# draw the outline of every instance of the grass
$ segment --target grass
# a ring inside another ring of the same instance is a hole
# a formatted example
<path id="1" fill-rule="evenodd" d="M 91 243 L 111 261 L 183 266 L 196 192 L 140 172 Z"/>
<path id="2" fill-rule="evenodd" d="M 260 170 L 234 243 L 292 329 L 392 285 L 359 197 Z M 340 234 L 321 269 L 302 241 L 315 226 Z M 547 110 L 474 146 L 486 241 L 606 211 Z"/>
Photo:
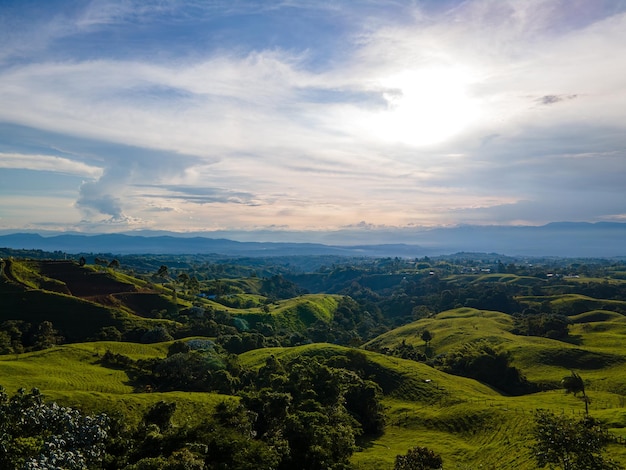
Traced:
<path id="1" fill-rule="evenodd" d="M 117 342 L 95 342 L 59 346 L 46 350 L 15 355 L 0 356 L 0 383 L 10 395 L 20 388 L 39 388 L 47 399 L 91 413 L 104 412 L 123 415 L 129 424 L 137 424 L 146 410 L 155 403 L 161 400 L 177 402 L 177 409 L 173 421 L 175 425 L 200 422 L 207 413 L 211 413 L 217 403 L 226 400 L 232 400 L 236 398 L 212 393 L 169 392 L 165 393 L 135 393 L 125 372 L 100 365 L 99 359 L 107 350 L 128 356 L 136 360 L 154 357 L 165 357 L 170 343 L 144 344 Z"/>
<path id="2" fill-rule="evenodd" d="M 511 319 L 505 314 L 462 308 L 441 313 L 431 318 L 423 319 L 388 332 L 368 343 L 366 347 L 393 347 L 403 341 L 418 346 L 424 345 L 419 335 L 425 328 L 433 333 L 432 348 L 436 356 L 467 342 L 485 338 L 510 352 L 515 366 L 522 370 L 528 379 L 555 389 L 518 397 L 509 397 L 479 389 L 471 389 L 458 378 L 443 374 L 437 377 L 438 385 L 448 393 L 448 399 L 428 404 L 405 396 L 388 395 L 386 400 L 392 425 L 384 435 L 368 443 L 363 452 L 355 454 L 354 462 L 360 469 L 392 468 L 394 456 L 416 445 L 428 446 L 444 457 L 444 468 L 506 468 L 533 469 L 537 467 L 526 448 L 530 443 L 529 430 L 532 423 L 532 413 L 539 408 L 575 415 L 583 414 L 584 406 L 579 398 L 566 394 L 559 388 L 561 378 L 570 374 L 570 369 L 575 369 L 586 382 L 587 392 L 592 401 L 590 412 L 607 423 L 613 432 L 619 435 L 626 435 L 626 328 L 626 319 L 620 315 L 599 311 L 591 311 L 574 317 L 575 324 L 571 328 L 572 343 L 537 337 L 517 336 L 511 333 Z M 612 444 L 609 449 L 610 457 L 626 464 L 626 447 Z M 415 374 L 424 373 L 418 367 L 406 366 Z M 483 412 L 492 419 L 484 422 L 479 419 Z M 463 424 L 474 422 L 475 426 L 464 431 Z M 399 365 L 409 362 L 397 359 Z"/>
<path id="3" fill-rule="evenodd" d="M 520 296 L 516 299 L 521 302 L 536 306 L 547 301 L 550 305 L 554 312 L 561 313 L 570 317 L 579 315 L 594 310 L 602 310 L 609 306 L 626 312 L 626 301 L 618 300 L 598 299 L 579 294 L 559 294 L 548 296 Z"/>
<path id="4" fill-rule="evenodd" d="M 232 309 L 222 308 L 234 316 L 240 317 L 252 325 L 261 322 L 270 324 L 279 329 L 287 329 L 293 331 L 303 331 L 315 322 L 320 321 L 327 323 L 331 321 L 342 297 L 338 295 L 322 294 L 307 294 L 295 298 L 279 301 L 269 306 L 269 311 L 264 311 L 260 306 L 248 309 Z"/>
<path id="5" fill-rule="evenodd" d="M 73 262 L 12 261 L 5 266 L 0 285 L 0 321 L 11 320 L 21 320 L 35 325 L 45 321 L 51 321 L 56 329 L 61 331 L 67 342 L 73 342 L 96 338 L 103 327 L 112 325 L 122 332 L 138 328 L 150 329 L 161 323 L 176 327 L 173 321 L 147 318 L 161 311 L 174 312 L 178 309 L 169 296 L 154 292 L 143 292 L 145 283 L 137 280 L 137 285 L 128 281 L 132 278 L 105 268 L 101 271 L 88 266 L 79 266 Z"/>
<path id="6" fill-rule="evenodd" d="M 626 436 L 626 317 L 602 308 L 608 301 L 568 294 L 548 298 L 553 306 L 571 312 L 570 338 L 567 342 L 544 338 L 513 335 L 513 319 L 504 313 L 460 307 L 392 330 L 367 343 L 363 350 L 366 375 L 381 385 L 389 423 L 381 436 L 360 442 L 361 450 L 353 455 L 352 462 L 359 469 L 391 469 L 396 456 L 417 445 L 426 446 L 443 456 L 445 469 L 506 469 L 530 470 L 536 467 L 528 448 L 534 411 L 540 408 L 578 416 L 584 408 L 581 400 L 558 389 L 560 380 L 574 369 L 584 378 L 591 403 L 591 414 L 605 421 L 614 433 Z M 148 408 L 158 400 L 175 401 L 178 406 L 173 422 L 179 425 L 198 422 L 222 400 L 237 398 L 208 393 L 135 393 L 124 371 L 102 367 L 98 360 L 108 350 L 137 359 L 166 356 L 170 343 L 146 344 L 115 342 L 94 342 L 63 345 L 42 351 L 0 357 L 0 382 L 10 394 L 21 387 L 38 387 L 46 397 L 88 412 L 104 411 L 123 414 L 130 423 L 137 423 Z M 0 320 L 19 317 L 32 322 L 50 320 L 58 327 L 73 334 L 97 332 L 102 326 L 119 325 L 121 329 L 139 325 L 148 327 L 164 321 L 142 318 L 128 311 L 147 315 L 172 305 L 169 291 L 144 293 L 149 284 L 134 283 L 126 275 L 59 264 L 55 269 L 65 269 L 62 279 L 53 278 L 51 270 L 43 273 L 36 263 L 22 263 L 10 274 L 21 282 L 5 277 L 0 285 L 0 301 L 4 301 Z M 468 342 L 486 339 L 511 353 L 512 362 L 528 379 L 545 387 L 543 392 L 512 398 L 474 380 L 446 374 L 425 364 L 376 353 L 366 348 L 391 348 L 403 342 L 422 348 L 421 333 L 427 329 L 434 335 L 430 345 L 433 355 L 443 354 Z M 322 294 L 302 296 L 272 304 L 268 314 L 259 307 L 236 309 L 214 304 L 215 308 L 246 319 L 250 324 L 260 321 L 300 330 L 317 321 L 330 322 L 342 297 Z M 271 348 L 249 351 L 239 356 L 242 367 L 260 368 L 270 354 L 284 360 L 308 356 L 328 357 L 348 354 L 350 348 L 329 344 L 312 344 L 291 348 Z M 116 286 L 128 290 L 106 293 L 122 304 L 118 308 L 56 292 L 39 290 L 42 285 L 71 289 L 78 274 L 94 276 L 110 290 Z M 532 282 L 507 275 L 482 275 L 476 282 Z M 610 446 L 611 457 L 626 465 L 626 446 Z M 241 300 L 261 301 L 260 296 L 241 294 Z M 527 302 L 539 302 L 547 298 L 524 297 Z"/>
<path id="7" fill-rule="evenodd" d="M 535 465 L 528 449 L 534 410 L 541 408 L 579 416 L 584 408 L 581 400 L 560 390 L 554 390 L 518 397 L 508 397 L 474 380 L 450 375 L 418 362 L 391 357 L 362 349 L 366 362 L 366 374 L 383 386 L 388 422 L 384 435 L 360 442 L 361 450 L 353 455 L 352 462 L 359 469 L 391 469 L 396 455 L 402 454 L 415 445 L 427 446 L 443 456 L 445 469 L 504 468 L 534 469 Z M 20 387 L 39 387 L 45 396 L 64 405 L 76 407 L 90 413 L 101 411 L 125 415 L 129 423 L 137 423 L 144 412 L 158 400 L 175 401 L 177 405 L 174 424 L 196 423 L 213 410 L 220 401 L 237 398 L 208 393 L 134 393 L 123 371 L 102 367 L 98 360 L 107 349 L 134 358 L 165 357 L 170 343 L 142 344 L 115 342 L 96 342 L 60 346 L 48 350 L 0 357 L 0 383 L 11 393 Z M 330 344 L 311 344 L 292 348 L 272 348 L 253 350 L 240 355 L 240 362 L 244 367 L 259 368 L 270 354 L 286 361 L 306 355 L 327 357 L 345 354 L 352 349 Z M 605 420 L 614 432 L 626 436 L 626 409 L 621 395 L 593 387 L 596 378 L 586 373 L 582 376 L 590 381 L 591 414 Z M 493 323 L 491 329 L 507 324 L 492 312 L 482 312 L 482 316 L 471 317 L 479 312 L 458 311 L 445 313 L 439 321 L 445 322 L 457 316 L 461 319 Z M 610 456 L 626 464 L 626 452 L 620 447 L 611 446 Z M 603 373 L 617 381 L 624 381 L 623 370 L 604 369 Z M 559 342 L 535 337 L 538 352 Z M 395 340 L 402 336 L 395 331 Z"/>

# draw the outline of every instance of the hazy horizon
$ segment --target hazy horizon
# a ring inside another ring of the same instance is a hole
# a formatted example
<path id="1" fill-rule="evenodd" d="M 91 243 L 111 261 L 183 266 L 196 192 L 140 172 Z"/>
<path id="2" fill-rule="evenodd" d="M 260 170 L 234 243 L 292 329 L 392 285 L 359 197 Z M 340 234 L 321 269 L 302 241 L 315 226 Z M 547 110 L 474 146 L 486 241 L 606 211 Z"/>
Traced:
<path id="1" fill-rule="evenodd" d="M 285 1 L 49 1 L 7 0 L 0 7 L 0 230 L 67 231 L 94 233 L 163 230 L 178 232 L 279 232 L 388 231 L 466 225 L 542 225 L 552 222 L 626 222 L 626 1 L 559 0 Z"/>

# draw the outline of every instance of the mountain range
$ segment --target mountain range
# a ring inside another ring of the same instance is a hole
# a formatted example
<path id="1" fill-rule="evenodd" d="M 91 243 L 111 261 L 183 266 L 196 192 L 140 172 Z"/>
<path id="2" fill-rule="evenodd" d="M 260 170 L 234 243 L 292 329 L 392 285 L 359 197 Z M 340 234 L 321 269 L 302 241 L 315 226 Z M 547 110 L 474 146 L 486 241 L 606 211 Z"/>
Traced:
<path id="1" fill-rule="evenodd" d="M 151 254 L 217 254 L 227 256 L 256 256 L 323 255 L 387 257 L 417 257 L 442 255 L 465 252 L 495 253 L 512 256 L 544 256 L 598 258 L 626 257 L 626 224 L 603 222 L 595 223 L 561 222 L 538 226 L 466 226 L 427 229 L 405 228 L 347 229 L 330 232 L 293 232 L 271 231 L 179 233 L 175 232 L 149 231 L 92 235 L 73 233 L 46 234 L 34 233 L 8 233 L 0 236 L 0 247 L 19 249 L 34 249 L 72 253 Z"/>

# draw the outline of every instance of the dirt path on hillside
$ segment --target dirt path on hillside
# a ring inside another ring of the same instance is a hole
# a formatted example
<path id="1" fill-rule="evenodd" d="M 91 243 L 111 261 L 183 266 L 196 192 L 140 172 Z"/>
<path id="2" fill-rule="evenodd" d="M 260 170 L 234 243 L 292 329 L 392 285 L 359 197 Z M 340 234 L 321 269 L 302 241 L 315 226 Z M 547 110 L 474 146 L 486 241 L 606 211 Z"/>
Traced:
<path id="1" fill-rule="evenodd" d="M 12 263 L 10 259 L 4 259 L 0 265 L 0 274 L 4 277 L 10 282 L 22 285 L 22 283 L 13 275 L 12 270 Z"/>

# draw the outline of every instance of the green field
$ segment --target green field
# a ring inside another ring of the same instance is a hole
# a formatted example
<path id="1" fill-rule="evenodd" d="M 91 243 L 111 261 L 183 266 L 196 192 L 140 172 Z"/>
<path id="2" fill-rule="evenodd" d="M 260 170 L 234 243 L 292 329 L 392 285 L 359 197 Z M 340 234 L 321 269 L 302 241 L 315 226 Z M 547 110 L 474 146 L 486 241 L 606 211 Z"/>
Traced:
<path id="1" fill-rule="evenodd" d="M 388 423 L 382 436 L 359 443 L 361 449 L 352 456 L 355 467 L 362 469 L 391 469 L 395 456 L 416 445 L 427 446 L 442 455 L 446 469 L 484 468 L 508 468 L 533 469 L 535 464 L 528 450 L 534 409 L 542 408 L 577 416 L 584 410 L 581 400 L 558 389 L 517 397 L 505 396 L 474 380 L 447 374 L 421 363 L 387 356 L 364 350 L 368 375 L 383 386 Z M 209 393 L 135 393 L 124 372 L 99 365 L 99 359 L 106 349 L 135 358 L 165 357 L 169 343 L 142 345 L 133 343 L 95 342 L 61 346 L 43 351 L 0 357 L 0 382 L 10 391 L 23 386 L 40 388 L 47 397 L 81 409 L 123 412 L 131 422 L 137 422 L 142 412 L 159 400 L 176 401 L 179 405 L 174 420 L 178 424 L 199 419 L 226 396 Z M 438 350 L 457 344 L 465 330 L 467 339 L 479 337 L 477 326 L 512 351 L 518 363 L 530 377 L 552 377 L 555 383 L 569 371 L 564 367 L 533 365 L 531 354 L 516 354 L 534 344 L 534 355 L 561 347 L 557 341 L 514 336 L 506 332 L 507 323 L 498 313 L 466 311 L 448 312 L 434 318 L 408 325 L 385 335 L 380 341 L 400 341 L 404 338 L 413 339 L 421 327 L 427 326 L 435 332 L 434 348 Z M 626 435 L 626 412 L 623 395 L 614 390 L 626 386 L 626 371 L 620 365 L 606 368 L 580 371 L 588 382 L 588 393 L 592 399 L 591 414 L 605 420 L 617 435 Z M 334 356 L 344 354 L 350 349 L 325 343 L 291 348 L 267 348 L 250 351 L 240 356 L 241 365 L 251 368 L 261 367 L 269 355 L 284 359 L 309 355 Z M 615 444 L 609 450 L 611 457 L 626 464 L 626 448 Z M 602 343 L 602 334 L 616 334 L 609 331 L 580 334 L 591 343 Z M 624 349 L 612 352 L 617 356 L 626 357 Z M 449 322 L 458 316 L 459 324 Z M 565 352 L 574 347 L 562 345 Z"/>

